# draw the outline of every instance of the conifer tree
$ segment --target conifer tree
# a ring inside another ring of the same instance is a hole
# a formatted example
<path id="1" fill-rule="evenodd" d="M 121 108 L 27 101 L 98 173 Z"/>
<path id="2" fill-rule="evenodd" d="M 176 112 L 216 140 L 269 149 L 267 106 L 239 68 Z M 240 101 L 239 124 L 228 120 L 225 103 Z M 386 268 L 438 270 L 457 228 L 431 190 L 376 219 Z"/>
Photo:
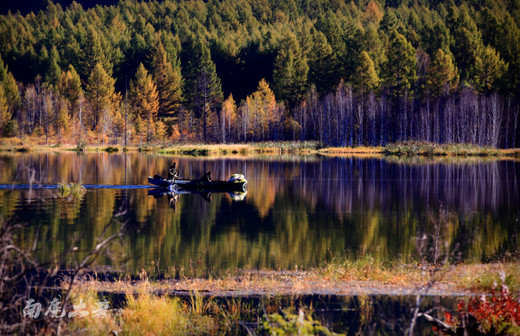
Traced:
<path id="1" fill-rule="evenodd" d="M 366 20 L 375 24 L 379 24 L 379 23 L 382 19 L 384 14 L 375 0 L 371 0 L 367 3 L 364 14 Z"/>
<path id="2" fill-rule="evenodd" d="M 374 24 L 369 24 L 362 35 L 362 42 L 360 48 L 361 50 L 365 50 L 368 54 L 373 62 L 375 67 L 376 73 L 379 73 L 380 69 L 385 57 L 384 46 L 377 29 Z"/>
<path id="3" fill-rule="evenodd" d="M 96 129 L 101 119 L 103 110 L 107 107 L 110 111 L 114 108 L 115 98 L 116 98 L 114 85 L 115 81 L 105 70 L 101 64 L 102 63 L 97 63 L 89 77 L 86 88 L 86 95 L 90 100 L 91 111 L 90 118 L 91 129 Z"/>
<path id="4" fill-rule="evenodd" d="M 313 32 L 313 44 L 308 56 L 309 74 L 308 72 L 309 82 L 314 84 L 319 92 L 327 93 L 331 90 L 333 83 L 333 55 L 332 48 L 328 42 L 326 36 L 321 32 L 314 29 Z"/>
<path id="5" fill-rule="evenodd" d="M 442 49 L 438 49 L 435 54 L 430 64 L 427 69 L 426 80 L 426 85 L 430 92 L 434 97 L 438 96 L 446 85 L 448 88 L 453 89 L 458 85 L 458 73 L 450 55 L 442 51 Z"/>
<path id="6" fill-rule="evenodd" d="M 81 80 L 73 65 L 69 65 L 69 70 L 62 72 L 59 80 L 57 86 L 59 93 L 69 101 L 73 110 L 80 96 L 83 92 L 81 85 Z"/>
<path id="7" fill-rule="evenodd" d="M 476 60 L 475 71 L 475 86 L 482 92 L 490 92 L 495 89 L 496 91 L 499 82 L 507 71 L 508 66 L 501 58 L 494 48 L 487 46 Z"/>
<path id="8" fill-rule="evenodd" d="M 297 103 L 301 101 L 304 96 L 307 89 L 307 78 L 309 69 L 306 58 L 302 53 L 295 35 L 291 32 L 281 41 L 279 51 L 275 61 L 273 74 L 274 88 L 279 99 L 286 101 L 290 107 L 294 107 Z"/>
<path id="9" fill-rule="evenodd" d="M 415 55 L 415 51 L 411 44 L 406 39 L 403 35 L 394 30 L 390 38 L 387 59 L 382 70 L 382 76 L 386 85 L 391 89 L 392 93 L 395 98 L 400 98 L 403 96 L 404 92 L 411 89 L 417 78 L 417 61 Z"/>
<path id="10" fill-rule="evenodd" d="M 336 16 L 331 10 L 318 16 L 316 26 L 317 29 L 323 33 L 332 49 L 332 54 L 330 60 L 330 66 L 331 76 L 329 82 L 330 82 L 329 87 L 335 87 L 345 75 L 345 69 L 346 47 L 343 34 L 343 30 Z"/>
<path id="11" fill-rule="evenodd" d="M 4 64 L 2 59 L 0 56 L 0 132 L 9 133 L 6 128 L 9 123 L 15 123 L 11 119 L 14 111 L 17 109 L 21 102 L 20 96 L 17 83 L 12 74 Z"/>
<path id="12" fill-rule="evenodd" d="M 221 106 L 222 98 L 222 92 L 220 79 L 217 75 L 215 65 L 211 58 L 210 50 L 202 40 L 195 38 L 191 38 L 188 43 L 188 48 L 192 53 L 188 60 L 184 63 L 186 67 L 186 74 L 185 91 L 196 118 L 200 119 L 202 123 L 203 138 L 205 142 L 209 140 L 208 128 L 212 126 L 216 125 L 216 109 Z"/>
<path id="13" fill-rule="evenodd" d="M 64 137 L 67 138 L 71 127 L 71 120 L 69 112 L 69 102 L 62 97 L 58 98 L 57 114 L 56 119 L 56 124 L 55 128 L 58 134 L 58 141 L 60 144 Z"/>
<path id="14" fill-rule="evenodd" d="M 108 75 L 112 76 L 113 65 L 108 57 L 106 49 L 102 41 L 102 37 L 92 25 L 87 28 L 87 33 L 82 43 L 80 58 L 79 62 L 80 66 L 80 72 L 83 78 L 88 78 L 98 64 L 100 64 Z"/>
<path id="15" fill-rule="evenodd" d="M 365 93 L 373 90 L 378 87 L 379 83 L 379 79 L 376 72 L 375 68 L 374 63 L 366 51 L 362 51 L 360 57 L 359 66 L 358 64 L 357 70 L 354 76 L 354 81 L 355 85 L 359 91 Z"/>
<path id="16" fill-rule="evenodd" d="M 19 92 L 17 83 L 12 73 L 9 71 L 7 66 L 4 66 L 4 62 L 0 56 L 0 83 L 4 88 L 4 93 L 6 98 L 7 104 L 9 109 L 12 110 L 17 108 L 21 102 L 20 94 Z"/>
<path id="17" fill-rule="evenodd" d="M 159 96 L 159 115 L 171 115 L 178 111 L 182 98 L 182 92 L 181 87 L 182 83 L 180 69 L 178 68 L 174 69 L 171 63 L 168 61 L 166 52 L 161 42 L 159 42 L 153 56 L 152 65 L 153 73 Z"/>
<path id="18" fill-rule="evenodd" d="M 257 134 L 257 139 L 264 140 L 271 134 L 271 130 L 277 122 L 281 119 L 279 115 L 277 115 L 277 108 L 275 96 L 265 79 L 262 79 L 258 85 L 257 91 L 253 93 L 250 105 L 250 113 L 254 128 L 253 132 Z"/>
<path id="19" fill-rule="evenodd" d="M 236 126 L 237 117 L 236 114 L 236 106 L 235 101 L 231 93 L 228 98 L 223 101 L 221 111 L 220 126 L 220 134 L 221 140 L 224 144 L 230 139 L 232 139 L 232 131 Z"/>
<path id="20" fill-rule="evenodd" d="M 145 131 L 146 133 L 146 141 L 150 142 L 154 133 L 154 126 L 159 108 L 159 97 L 155 83 L 153 81 L 152 77 L 148 72 L 142 63 L 138 67 L 135 77 L 135 80 L 130 83 L 130 103 L 135 117 L 141 119 L 146 126 L 146 130 L 142 130 L 141 129 L 141 134 Z"/>
<path id="21" fill-rule="evenodd" d="M 450 15 L 447 19 L 453 38 L 453 44 L 451 49 L 455 57 L 456 64 L 461 73 L 460 78 L 463 81 L 470 81 L 475 73 L 475 68 L 478 57 L 484 47 L 483 46 L 481 35 L 474 21 L 465 7 L 461 10 L 454 7 L 450 7 Z"/>
<path id="22" fill-rule="evenodd" d="M 4 85 L 0 83 L 0 134 L 4 133 L 2 132 L 6 123 L 11 119 L 11 113 L 8 105 L 6 96 L 5 94 Z"/>
<path id="23" fill-rule="evenodd" d="M 50 85 L 55 86 L 57 85 L 60 78 L 62 72 L 60 67 L 59 64 L 59 55 L 56 46 L 53 46 L 51 50 L 49 61 L 49 67 L 47 73 L 45 77 L 45 82 L 49 83 Z"/>

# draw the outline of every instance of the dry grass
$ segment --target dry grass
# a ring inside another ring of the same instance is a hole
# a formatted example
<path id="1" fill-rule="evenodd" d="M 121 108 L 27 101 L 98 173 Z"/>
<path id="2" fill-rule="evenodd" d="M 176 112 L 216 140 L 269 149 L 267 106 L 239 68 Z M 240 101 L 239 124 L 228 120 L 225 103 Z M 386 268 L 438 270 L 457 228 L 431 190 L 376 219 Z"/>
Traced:
<path id="1" fill-rule="evenodd" d="M 181 143 L 172 145 L 146 144 L 141 146 L 131 145 L 126 147 L 119 145 L 90 144 L 79 147 L 74 143 L 64 143 L 58 144 L 52 141 L 48 145 L 41 138 L 31 137 L 18 138 L 0 138 L 0 151 L 8 151 L 12 152 L 33 150 L 38 151 L 75 151 L 98 152 L 102 151 L 113 152 L 133 151 L 150 152 L 173 155 L 200 156 L 238 156 L 295 154 L 300 155 L 310 155 L 317 154 L 331 156 L 376 156 L 380 155 L 417 156 L 469 156 L 492 157 L 520 157 L 520 148 L 514 149 L 497 149 L 466 144 L 440 144 L 412 141 L 393 143 L 383 147 L 326 147 L 315 141 L 271 141 L 243 144 L 217 144 L 195 143 Z"/>
<path id="2" fill-rule="evenodd" d="M 358 147 L 329 147 L 320 149 L 317 151 L 321 154 L 330 155 L 338 155 L 345 154 L 343 155 L 356 154 L 365 154 L 370 155 L 381 154 L 385 151 L 383 147 L 371 147 L 362 146 Z"/>
<path id="3" fill-rule="evenodd" d="M 476 291 L 488 291 L 501 283 L 499 274 L 501 271 L 505 272 L 505 278 L 506 284 L 513 293 L 520 293 L 520 262 L 512 262 L 510 263 L 500 263 L 484 264 L 464 265 L 464 264 L 455 266 L 453 271 L 448 274 L 446 281 L 452 281 L 461 287 Z"/>
<path id="4" fill-rule="evenodd" d="M 152 288 L 149 282 L 145 280 L 134 286 L 126 286 L 126 303 L 124 307 L 118 310 L 111 309 L 103 318 L 89 313 L 86 317 L 76 317 L 71 319 L 66 327 L 66 334 L 83 335 L 104 335 L 111 331 L 119 335 L 181 335 L 216 334 L 220 326 L 208 307 L 212 307 L 199 296 L 195 295 L 191 305 L 187 305 L 178 298 L 156 295 L 152 293 Z M 94 286 L 83 284 L 76 288 L 73 300 L 78 303 L 80 299 L 85 303 L 89 312 L 93 312 L 96 308 L 96 304 L 99 300 Z"/>
<path id="5" fill-rule="evenodd" d="M 439 269 L 431 265 L 413 264 L 384 264 L 371 258 L 366 258 L 361 260 L 330 263 L 325 266 L 302 271 L 247 270 L 237 271 L 218 278 L 186 278 L 178 280 L 168 280 L 152 282 L 151 287 L 154 291 L 177 292 L 197 292 L 215 296 L 230 295 L 293 295 L 316 294 L 365 295 L 381 293 L 407 294 L 412 293 L 435 278 L 435 283 L 431 290 L 441 293 L 459 293 L 467 291 L 484 291 L 492 288 L 494 282 L 499 282 L 499 270 L 505 271 L 507 284 L 512 290 L 520 290 L 520 263 L 495 264 L 459 265 L 445 266 Z M 135 285 L 124 282 L 93 282 L 92 286 L 100 290 L 111 292 L 125 292 Z"/>
<path id="6" fill-rule="evenodd" d="M 239 298 L 255 295 L 273 298 L 284 296 L 311 294 L 324 295 L 356 295 L 361 297 L 361 308 L 367 316 L 373 313 L 369 302 L 363 303 L 363 296 L 375 294 L 404 295 L 413 295 L 419 293 L 426 284 L 435 278 L 436 282 L 427 292 L 434 295 L 459 295 L 484 292 L 494 287 L 499 281 L 499 272 L 505 272 L 506 283 L 514 294 L 520 290 L 520 263 L 506 263 L 444 266 L 439 270 L 430 265 L 394 264 L 385 264 L 368 257 L 362 260 L 350 262 L 331 263 L 321 267 L 303 271 L 238 271 L 217 279 L 190 279 L 157 281 L 151 282 L 147 279 L 133 282 L 128 281 L 106 282 L 89 281 L 76 287 L 73 298 L 76 302 L 81 298 L 86 304 L 89 311 L 93 311 L 98 300 L 97 292 L 113 292 L 124 293 L 127 300 L 123 308 L 112 311 L 104 318 L 90 316 L 71 319 L 66 327 L 66 334 L 97 335 L 112 330 L 121 335 L 162 335 L 217 334 L 235 325 L 254 309 Z M 264 308 L 270 315 L 280 308 L 275 299 Z M 225 303 L 218 303 L 213 297 L 234 296 Z M 164 294 L 188 294 L 189 298 L 185 300 L 169 296 Z"/>
<path id="7" fill-rule="evenodd" d="M 516 156 L 520 155 L 520 149 L 499 149 L 468 144 L 438 144 L 426 142 L 412 141 L 407 141 L 405 142 L 399 142 L 390 144 L 384 147 L 384 152 L 386 155 L 425 156 L 507 156 Z"/>

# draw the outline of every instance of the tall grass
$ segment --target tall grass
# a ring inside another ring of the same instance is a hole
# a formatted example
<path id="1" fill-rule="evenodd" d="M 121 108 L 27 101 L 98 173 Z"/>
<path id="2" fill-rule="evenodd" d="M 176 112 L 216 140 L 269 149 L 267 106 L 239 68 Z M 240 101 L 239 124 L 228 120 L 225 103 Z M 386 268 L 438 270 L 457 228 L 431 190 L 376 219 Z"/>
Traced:
<path id="1" fill-rule="evenodd" d="M 119 335 L 137 336 L 146 335 L 185 335 L 216 334 L 220 325 L 215 317 L 211 316 L 202 299 L 194 305 L 188 305 L 179 298 L 153 294 L 147 281 L 142 281 L 136 289 L 126 291 L 126 305 L 119 310 L 113 309 L 104 317 L 98 317 L 91 314 L 84 317 L 77 317 L 70 320 L 66 328 L 66 334 L 93 335 L 106 335 L 112 333 Z M 75 297 L 76 301 L 82 300 L 87 306 L 87 311 L 92 311 L 96 308 L 97 297 L 96 293 L 90 290 L 79 289 Z"/>
<path id="2" fill-rule="evenodd" d="M 459 156 L 496 156 L 508 153 L 506 152 L 502 153 L 501 150 L 489 147 L 481 147 L 476 145 L 456 143 L 457 144 L 439 144 L 427 142 L 409 141 L 399 142 L 389 144 L 384 147 L 384 153 L 388 155 L 420 155 L 425 156 L 436 155 Z"/>

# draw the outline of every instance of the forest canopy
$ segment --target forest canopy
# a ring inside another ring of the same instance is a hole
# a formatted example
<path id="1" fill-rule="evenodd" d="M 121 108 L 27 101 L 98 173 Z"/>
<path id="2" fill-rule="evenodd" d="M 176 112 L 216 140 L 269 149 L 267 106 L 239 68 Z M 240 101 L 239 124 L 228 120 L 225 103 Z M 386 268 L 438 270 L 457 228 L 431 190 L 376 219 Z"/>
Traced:
<path id="1" fill-rule="evenodd" d="M 49 2 L 44 9 L 23 14 L 11 11 L 0 17 L 0 131 L 3 137 L 31 135 L 60 142 L 142 143 L 193 140 L 233 142 L 294 139 L 319 141 L 333 146 L 380 145 L 403 140 L 421 140 L 442 143 L 460 142 L 497 147 L 519 146 L 520 38 L 520 0 L 454 1 L 398 0 L 315 1 L 305 0 L 143 1 L 126 0 L 113 4 L 84 7 L 73 1 L 64 8 L 58 3 Z"/>

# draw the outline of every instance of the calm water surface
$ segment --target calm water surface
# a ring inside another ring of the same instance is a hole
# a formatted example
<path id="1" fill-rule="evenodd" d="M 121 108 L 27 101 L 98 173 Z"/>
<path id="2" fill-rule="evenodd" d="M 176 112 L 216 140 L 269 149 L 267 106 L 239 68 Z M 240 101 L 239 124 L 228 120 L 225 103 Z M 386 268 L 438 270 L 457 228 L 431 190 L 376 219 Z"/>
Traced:
<path id="1" fill-rule="evenodd" d="M 129 221 L 130 230 L 124 239 L 113 244 L 111 256 L 100 259 L 97 264 L 121 267 L 130 272 L 144 270 L 171 273 L 181 270 L 204 273 L 237 268 L 271 268 L 275 269 L 316 266 L 334 260 L 363 258 L 368 256 L 381 259 L 410 261 L 448 254 L 453 259 L 475 262 L 502 259 L 519 254 L 520 208 L 520 162 L 507 160 L 458 159 L 340 158 L 290 156 L 286 157 L 183 158 L 137 153 L 124 154 L 30 153 L 28 154 L 0 154 L 0 215 L 27 225 L 20 233 L 20 243 L 30 246 L 37 235 L 40 241 L 38 252 L 43 260 L 76 246 L 79 250 L 64 262 L 73 262 L 93 248 L 106 226 L 113 233 L 119 225 L 112 222 L 115 213 L 127 209 L 121 220 Z M 227 180 L 232 173 L 243 173 L 249 181 L 246 195 L 214 194 L 183 194 L 176 197 L 155 195 L 147 185 L 147 176 L 157 173 L 164 174 L 173 160 L 180 166 L 183 177 L 197 178 L 210 169 L 214 179 Z M 9 183 L 54 185 L 66 181 L 93 185 L 80 200 L 60 198 L 56 189 L 11 189 Z M 97 188 L 97 186 L 115 185 L 120 188 Z"/>

